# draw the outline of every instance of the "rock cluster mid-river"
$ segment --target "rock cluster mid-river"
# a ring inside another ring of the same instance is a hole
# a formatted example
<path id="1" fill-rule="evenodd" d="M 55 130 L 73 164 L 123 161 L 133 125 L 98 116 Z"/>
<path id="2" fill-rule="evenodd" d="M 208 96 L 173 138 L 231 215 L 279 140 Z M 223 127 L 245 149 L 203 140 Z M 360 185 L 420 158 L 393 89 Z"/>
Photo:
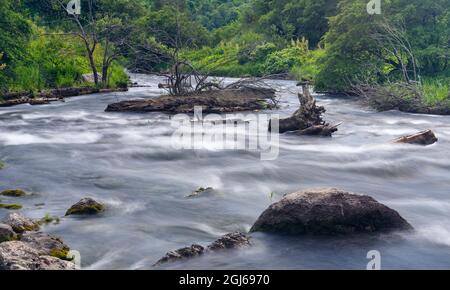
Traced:
<path id="1" fill-rule="evenodd" d="M 160 113 L 141 114 L 105 113 L 107 104 L 132 98 L 156 97 L 163 92 L 157 88 L 160 79 L 151 76 L 133 75 L 134 81 L 151 87 L 132 88 L 129 92 L 85 96 L 67 99 L 65 103 L 37 106 L 24 105 L 0 109 L 0 158 L 7 166 L 0 171 L 0 189 L 19 188 L 35 194 L 16 200 L 24 205 L 23 214 L 38 219 L 47 214 L 63 216 L 68 207 L 87 195 L 107 204 L 108 210 L 100 216 L 84 218 L 63 218 L 59 224 L 44 226 L 44 231 L 61 236 L 68 245 L 80 252 L 83 269 L 148 269 L 168 251 L 196 243 L 208 244 L 224 234 L 236 231 L 248 231 L 262 211 L 284 194 L 312 187 L 336 187 L 355 192 L 368 194 L 400 213 L 417 230 L 412 234 L 394 236 L 324 239 L 255 233 L 252 239 L 253 246 L 241 250 L 214 254 L 178 263 L 163 265 L 166 269 L 366 269 L 368 251 L 377 250 L 381 252 L 383 269 L 450 269 L 450 117 L 408 114 L 396 112 L 377 113 L 364 108 L 356 100 L 318 96 L 319 103 L 327 108 L 326 120 L 343 123 L 334 137 L 329 139 L 280 135 L 280 155 L 275 161 L 262 161 L 256 152 L 238 151 L 175 150 L 171 145 L 172 128 L 168 115 Z M 431 128 L 440 140 L 436 144 L 426 147 L 389 143 L 393 138 Z M 298 108 L 295 82 L 273 81 L 281 90 L 281 108 L 275 112 L 286 117 Z M 217 195 L 188 199 L 184 197 L 200 186 L 213 187 Z M 9 212 L 0 208 L 0 219 Z M 270 192 L 276 193 L 270 201 Z M 5 197 L 2 201 L 14 201 Z"/>

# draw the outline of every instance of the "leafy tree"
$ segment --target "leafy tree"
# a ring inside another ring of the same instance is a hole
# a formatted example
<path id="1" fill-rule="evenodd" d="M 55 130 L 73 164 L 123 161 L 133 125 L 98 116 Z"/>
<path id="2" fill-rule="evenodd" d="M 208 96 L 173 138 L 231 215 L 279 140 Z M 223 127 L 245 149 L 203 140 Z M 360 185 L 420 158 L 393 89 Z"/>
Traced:
<path id="1" fill-rule="evenodd" d="M 368 15 L 366 11 L 367 0 L 340 0 L 338 15 L 330 18 L 330 28 L 325 37 L 326 54 L 322 59 L 323 67 L 318 77 L 317 86 L 322 89 L 333 91 L 347 91 L 353 83 L 382 83 L 387 80 L 398 80 L 411 81 L 410 74 L 428 76 L 448 74 L 450 33 L 449 0 L 426 1 L 418 0 L 393 0 L 384 2 L 382 15 Z"/>
<path id="2" fill-rule="evenodd" d="M 309 40 L 311 47 L 316 47 L 321 38 L 328 29 L 328 24 L 327 17 L 334 15 L 336 11 L 337 0 L 253 0 L 251 5 L 245 11 L 242 18 L 245 24 L 253 27 L 257 32 L 265 34 L 269 38 L 277 37 L 288 41 L 304 37 Z"/>
<path id="3" fill-rule="evenodd" d="M 5 89 L 9 79 L 14 77 L 13 72 L 13 63 L 18 60 L 25 57 L 26 53 L 24 46 L 31 32 L 29 23 L 26 18 L 22 13 L 21 9 L 23 8 L 21 1 L 3 0 L 0 3 L 0 52 L 3 60 L 2 69 L 0 75 L 0 89 Z"/>

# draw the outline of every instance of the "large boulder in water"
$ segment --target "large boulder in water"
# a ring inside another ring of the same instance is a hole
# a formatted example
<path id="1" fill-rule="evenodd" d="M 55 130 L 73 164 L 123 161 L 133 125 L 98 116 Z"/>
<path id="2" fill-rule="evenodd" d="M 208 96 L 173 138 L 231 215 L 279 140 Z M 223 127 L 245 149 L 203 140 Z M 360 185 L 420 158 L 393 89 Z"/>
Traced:
<path id="1" fill-rule="evenodd" d="M 265 211 L 261 215 L 253 226 L 250 232 L 272 232 L 290 234 L 313 235 L 335 235 L 365 233 L 386 232 L 398 230 L 411 230 L 412 226 L 395 211 L 380 203 L 371 197 L 364 195 L 355 194 L 332 188 L 316 189 L 293 193 L 287 195 L 280 201 L 272 205 Z"/>
<path id="2" fill-rule="evenodd" d="M 74 263 L 66 261 L 53 257 L 39 254 L 41 253 L 29 245 L 21 241 L 12 241 L 8 242 L 0 243 L 0 270 L 75 270 L 76 268 Z"/>

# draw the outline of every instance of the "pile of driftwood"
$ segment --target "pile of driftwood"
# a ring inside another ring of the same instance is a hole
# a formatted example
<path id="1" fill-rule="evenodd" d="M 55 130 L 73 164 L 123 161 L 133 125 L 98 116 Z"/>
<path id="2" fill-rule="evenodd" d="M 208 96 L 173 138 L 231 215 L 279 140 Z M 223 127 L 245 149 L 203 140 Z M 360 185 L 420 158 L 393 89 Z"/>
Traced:
<path id="1" fill-rule="evenodd" d="M 300 108 L 289 118 L 279 120 L 279 133 L 294 132 L 300 135 L 307 135 L 330 136 L 339 129 L 336 128 L 341 124 L 333 125 L 325 122 L 322 117 L 322 114 L 326 112 L 325 107 L 316 105 L 316 101 L 309 91 L 309 82 L 301 82 L 297 85 L 302 86 L 302 92 L 298 95 L 300 104 Z M 272 130 L 271 124 L 268 130 Z"/>

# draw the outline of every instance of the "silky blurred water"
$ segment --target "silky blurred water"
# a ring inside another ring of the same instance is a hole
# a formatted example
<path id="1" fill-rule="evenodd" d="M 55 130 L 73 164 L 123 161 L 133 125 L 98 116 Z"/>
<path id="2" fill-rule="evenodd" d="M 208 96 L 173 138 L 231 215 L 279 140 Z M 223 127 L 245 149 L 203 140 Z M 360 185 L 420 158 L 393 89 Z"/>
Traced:
<path id="1" fill-rule="evenodd" d="M 272 161 L 261 161 L 258 152 L 240 151 L 175 150 L 171 145 L 171 136 L 174 131 L 168 115 L 161 113 L 138 114 L 104 113 L 107 104 L 127 99 L 156 97 L 164 92 L 156 87 L 161 80 L 154 76 L 132 75 L 134 80 L 149 87 L 131 88 L 129 92 L 86 96 L 70 98 L 65 102 L 42 106 L 23 105 L 9 108 L 0 108 L 0 159 L 7 165 L 0 173 L 0 189 L 22 188 L 34 195 L 20 199 L 2 197 L 2 203 L 19 202 L 24 205 L 23 213 L 38 219 L 46 214 L 63 216 L 68 207 L 82 198 L 90 196 L 106 203 L 109 210 L 96 218 L 62 218 L 61 224 L 44 226 L 43 230 L 60 236 L 74 249 L 81 253 L 83 267 L 87 269 L 148 269 L 168 251 L 196 243 L 207 244 L 224 234 L 234 231 L 247 231 L 262 211 L 284 194 L 312 187 L 336 187 L 355 192 L 368 194 L 400 212 L 416 229 L 416 233 L 405 236 L 395 235 L 376 237 L 321 239 L 260 234 L 253 235 L 251 248 L 209 255 L 183 262 L 164 265 L 164 269 L 365 269 L 368 262 L 366 255 L 369 250 L 381 251 L 383 269 L 450 269 L 450 117 L 408 114 L 394 111 L 382 113 L 373 112 L 351 99 L 317 96 L 319 103 L 327 107 L 326 120 L 333 122 L 343 122 L 335 136 L 329 139 L 280 135 L 279 157 Z M 280 89 L 281 108 L 274 112 L 286 117 L 298 108 L 295 81 L 271 81 Z M 391 144 L 393 138 L 429 128 L 436 132 L 440 142 L 428 147 Z M 200 186 L 216 188 L 216 195 L 195 199 L 184 198 Z M 0 209 L 0 219 L 7 214 L 6 210 Z M 270 192 L 276 193 L 271 200 Z"/>

